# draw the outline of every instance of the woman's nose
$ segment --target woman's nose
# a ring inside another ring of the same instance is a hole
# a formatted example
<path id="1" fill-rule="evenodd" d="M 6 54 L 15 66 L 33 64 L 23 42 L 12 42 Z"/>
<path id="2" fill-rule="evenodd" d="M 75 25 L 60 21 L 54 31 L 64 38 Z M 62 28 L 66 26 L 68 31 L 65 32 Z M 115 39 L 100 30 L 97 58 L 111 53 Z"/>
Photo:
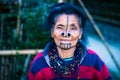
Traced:
<path id="1" fill-rule="evenodd" d="M 62 31 L 61 36 L 66 37 L 70 37 L 72 35 L 68 32 L 63 32 Z"/>

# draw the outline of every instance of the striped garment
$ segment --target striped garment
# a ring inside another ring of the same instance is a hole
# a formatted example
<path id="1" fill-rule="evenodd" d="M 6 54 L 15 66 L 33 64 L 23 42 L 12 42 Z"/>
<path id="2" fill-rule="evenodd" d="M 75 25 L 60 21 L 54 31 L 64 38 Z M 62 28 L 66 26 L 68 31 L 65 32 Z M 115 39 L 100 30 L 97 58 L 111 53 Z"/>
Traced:
<path id="1" fill-rule="evenodd" d="M 52 80 L 50 79 L 58 80 L 78 80 L 78 78 L 79 76 L 80 80 L 112 80 L 112 79 L 108 70 L 105 64 L 104 63 L 95 52 L 89 49 L 86 49 L 87 52 L 85 54 L 87 55 L 84 55 L 80 62 L 81 62 L 79 68 L 79 69 L 78 69 L 72 74 L 68 76 L 63 78 L 63 77 L 58 76 L 56 77 L 53 71 L 50 66 L 48 54 L 49 52 L 49 46 L 52 44 L 48 44 L 46 48 L 45 47 L 44 51 L 37 54 L 31 63 L 30 68 L 28 72 L 28 80 Z M 78 77 L 78 72 L 80 72 L 80 77 L 79 75 Z M 82 46 L 85 48 L 83 44 Z M 81 70 L 79 71 L 77 70 Z"/>

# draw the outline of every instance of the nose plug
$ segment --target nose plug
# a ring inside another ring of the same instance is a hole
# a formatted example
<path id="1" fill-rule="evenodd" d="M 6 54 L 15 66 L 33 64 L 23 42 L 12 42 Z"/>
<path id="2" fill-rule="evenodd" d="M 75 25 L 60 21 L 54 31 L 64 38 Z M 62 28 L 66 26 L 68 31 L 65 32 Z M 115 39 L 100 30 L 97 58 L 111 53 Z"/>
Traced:
<path id="1" fill-rule="evenodd" d="M 65 33 L 60 34 L 64 37 L 70 37 L 72 35 L 69 33 L 65 34 Z"/>

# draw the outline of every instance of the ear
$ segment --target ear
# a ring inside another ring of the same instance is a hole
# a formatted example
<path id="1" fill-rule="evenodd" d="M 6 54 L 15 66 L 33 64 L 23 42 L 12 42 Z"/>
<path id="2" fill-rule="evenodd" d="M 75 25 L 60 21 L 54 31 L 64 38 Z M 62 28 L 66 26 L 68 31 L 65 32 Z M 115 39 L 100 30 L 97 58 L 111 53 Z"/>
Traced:
<path id="1" fill-rule="evenodd" d="M 53 31 L 55 30 L 51 29 L 51 36 L 53 39 Z"/>
<path id="2" fill-rule="evenodd" d="M 83 31 L 84 30 L 80 30 L 80 34 L 79 39 L 81 39 Z"/>

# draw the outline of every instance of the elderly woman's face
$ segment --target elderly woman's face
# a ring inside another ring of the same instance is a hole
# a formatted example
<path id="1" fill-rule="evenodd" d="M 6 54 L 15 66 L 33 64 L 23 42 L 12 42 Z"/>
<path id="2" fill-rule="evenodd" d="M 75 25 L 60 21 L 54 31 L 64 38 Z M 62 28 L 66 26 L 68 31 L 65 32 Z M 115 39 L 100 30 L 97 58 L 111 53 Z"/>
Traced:
<path id="1" fill-rule="evenodd" d="M 54 27 L 51 32 L 51 36 L 53 37 L 55 42 L 57 46 L 58 47 L 65 50 L 72 49 L 70 48 L 76 47 L 76 45 L 78 41 L 81 37 L 82 33 L 82 29 L 81 31 L 78 18 L 74 15 L 71 15 L 63 14 L 58 16 L 55 24 Z"/>

